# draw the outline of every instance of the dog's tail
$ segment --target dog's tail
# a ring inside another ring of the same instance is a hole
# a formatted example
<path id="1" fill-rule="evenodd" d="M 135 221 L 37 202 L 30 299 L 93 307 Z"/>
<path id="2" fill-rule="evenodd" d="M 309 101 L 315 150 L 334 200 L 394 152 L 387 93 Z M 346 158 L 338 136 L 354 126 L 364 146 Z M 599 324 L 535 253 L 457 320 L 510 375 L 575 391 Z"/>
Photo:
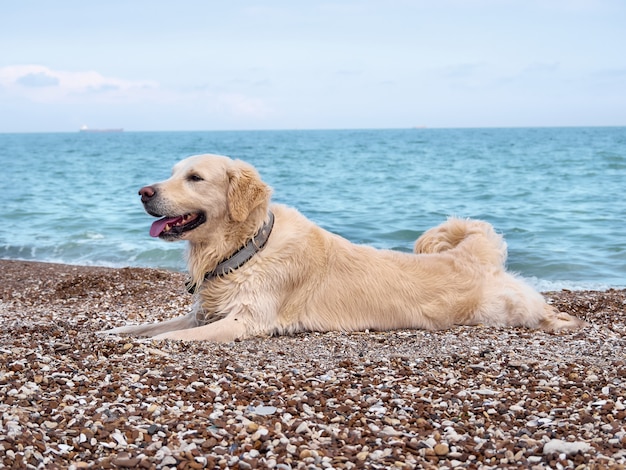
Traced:
<path id="1" fill-rule="evenodd" d="M 480 263 L 485 263 L 499 266 L 503 266 L 507 256 L 507 246 L 502 237 L 496 233 L 492 225 L 483 221 L 451 217 L 444 223 L 425 232 L 415 243 L 414 250 L 415 254 L 438 253 L 457 249 L 466 251 L 474 257 Z"/>

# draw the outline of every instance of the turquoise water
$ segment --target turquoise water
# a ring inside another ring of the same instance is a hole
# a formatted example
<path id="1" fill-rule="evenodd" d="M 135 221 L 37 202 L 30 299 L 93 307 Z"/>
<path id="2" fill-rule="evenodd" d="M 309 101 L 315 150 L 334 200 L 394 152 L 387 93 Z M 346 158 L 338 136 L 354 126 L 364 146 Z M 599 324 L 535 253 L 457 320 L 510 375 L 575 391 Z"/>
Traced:
<path id="1" fill-rule="evenodd" d="M 167 178 L 175 161 L 193 154 L 217 152 L 253 163 L 274 190 L 274 200 L 294 206 L 318 224 L 355 242 L 410 252 L 413 242 L 423 231 L 453 215 L 486 219 L 505 235 L 509 245 L 509 266 L 541 289 L 618 287 L 626 285 L 626 128 L 531 128 L 527 129 L 443 129 L 290 131 L 176 132 L 89 134 L 0 134 L 0 186 L 3 196 L 0 230 L 0 257 L 107 266 L 145 266 L 184 270 L 183 243 L 166 243 L 147 236 L 152 218 L 143 212 L 137 193 L 140 186 Z"/>

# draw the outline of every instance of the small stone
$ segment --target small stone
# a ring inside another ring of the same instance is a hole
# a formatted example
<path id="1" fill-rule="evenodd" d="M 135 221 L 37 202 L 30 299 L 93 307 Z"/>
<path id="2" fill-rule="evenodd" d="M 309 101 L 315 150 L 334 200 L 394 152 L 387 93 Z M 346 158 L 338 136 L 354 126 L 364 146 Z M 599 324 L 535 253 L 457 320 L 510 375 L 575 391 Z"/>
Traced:
<path id="1" fill-rule="evenodd" d="M 420 442 L 415 438 L 411 438 L 411 439 L 407 444 L 408 447 L 414 450 L 420 449 Z"/>
<path id="2" fill-rule="evenodd" d="M 258 424 L 254 422 L 250 422 L 249 424 L 248 422 L 247 428 L 246 428 L 248 432 L 252 432 L 253 433 L 259 429 L 259 425 Z"/>
<path id="3" fill-rule="evenodd" d="M 485 396 L 493 396 L 501 394 L 498 391 L 490 389 L 477 389 L 479 390 L 474 390 L 474 393 Z"/>
<path id="4" fill-rule="evenodd" d="M 423 441 L 424 448 L 425 447 L 427 447 L 433 449 L 437 445 L 437 441 L 432 437 L 430 437 Z"/>
<path id="5" fill-rule="evenodd" d="M 139 463 L 140 459 L 136 457 L 132 457 L 127 454 L 120 454 L 118 457 L 113 459 L 112 462 L 115 465 L 119 467 L 128 467 L 132 468 L 136 467 Z"/>
<path id="6" fill-rule="evenodd" d="M 585 442 L 568 442 L 557 439 L 552 439 L 544 445 L 543 450 L 543 454 L 559 453 L 563 453 L 569 455 L 575 454 L 579 452 L 586 452 L 590 450 L 590 445 Z"/>
<path id="7" fill-rule="evenodd" d="M 118 445 L 123 446 L 127 446 L 127 442 L 124 434 L 123 434 L 118 430 L 116 429 L 111 435 L 112 438 L 116 441 Z"/>
<path id="8" fill-rule="evenodd" d="M 166 455 L 161 462 L 161 465 L 164 466 L 177 465 L 177 459 L 170 455 Z"/>
<path id="9" fill-rule="evenodd" d="M 393 437 L 398 437 L 403 435 L 402 431 L 397 430 L 390 426 L 385 426 L 381 431 L 380 433 L 386 436 Z"/>
<path id="10" fill-rule="evenodd" d="M 433 450 L 434 450 L 436 455 L 439 456 L 444 456 L 448 454 L 449 450 L 449 449 L 448 445 L 444 443 L 440 443 L 440 444 L 435 445 Z"/>
<path id="11" fill-rule="evenodd" d="M 272 415 L 272 414 L 276 413 L 277 409 L 276 407 L 272 406 L 258 406 L 254 408 L 253 413 L 262 416 Z"/>
<path id="12" fill-rule="evenodd" d="M 356 454 L 356 459 L 360 461 L 365 461 L 367 458 L 369 454 L 370 453 L 366 451 L 362 451 Z"/>
<path id="13" fill-rule="evenodd" d="M 513 360 L 508 363 L 509 367 L 527 370 L 529 369 L 529 366 L 525 363 L 521 361 L 517 361 Z"/>
<path id="14" fill-rule="evenodd" d="M 297 428 L 295 432 L 298 434 L 300 434 L 305 433 L 310 431 L 308 424 L 306 422 L 302 422 Z"/>
<path id="15" fill-rule="evenodd" d="M 257 441 L 259 440 L 264 436 L 265 436 L 270 432 L 265 428 L 259 428 L 251 437 L 252 442 L 253 441 Z"/>
<path id="16" fill-rule="evenodd" d="M 387 410 L 386 409 L 384 406 L 378 404 L 371 406 L 369 409 L 369 411 L 376 414 L 381 414 L 379 415 L 385 414 Z"/>

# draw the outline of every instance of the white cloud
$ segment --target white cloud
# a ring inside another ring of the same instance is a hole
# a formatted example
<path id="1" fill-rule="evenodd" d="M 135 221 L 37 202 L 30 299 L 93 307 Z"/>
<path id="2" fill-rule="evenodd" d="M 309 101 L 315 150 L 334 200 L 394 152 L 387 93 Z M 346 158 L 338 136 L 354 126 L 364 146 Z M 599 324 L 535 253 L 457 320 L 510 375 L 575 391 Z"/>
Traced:
<path id="1" fill-rule="evenodd" d="M 117 120 L 123 118 L 129 121 L 132 116 L 144 113 L 165 116 L 160 127 L 177 129 L 183 115 L 189 128 L 211 127 L 227 125 L 234 128 L 240 126 L 263 127 L 266 120 L 275 114 L 267 100 L 246 92 L 249 84 L 230 85 L 227 90 L 212 90 L 208 87 L 178 89 L 170 87 L 164 87 L 155 81 L 147 80 L 130 80 L 106 76 L 94 71 L 60 71 L 41 65 L 13 65 L 0 68 L 0 95 L 23 114 L 27 113 L 31 121 L 53 108 L 60 115 L 68 114 L 86 116 L 80 119 L 98 120 L 98 116 L 116 116 Z M 142 119 L 137 123 L 124 124 L 128 128 L 144 126 Z M 12 129 L 13 124 L 0 126 Z"/>
<path id="2" fill-rule="evenodd" d="M 21 77 L 17 79 L 16 83 L 28 87 L 35 87 L 58 86 L 59 84 L 59 80 L 57 77 L 51 76 L 43 72 L 38 72 L 36 73 L 30 73 Z"/>
<path id="3" fill-rule="evenodd" d="M 42 65 L 13 65 L 0 68 L 0 85 L 8 92 L 35 102 L 74 102 L 80 97 L 84 98 L 92 94 L 100 94 L 105 93 L 110 94 L 109 98 L 126 94 L 140 90 L 153 90 L 158 88 L 158 84 L 153 81 L 134 81 L 104 76 L 96 71 L 81 71 L 75 72 L 54 70 Z"/>

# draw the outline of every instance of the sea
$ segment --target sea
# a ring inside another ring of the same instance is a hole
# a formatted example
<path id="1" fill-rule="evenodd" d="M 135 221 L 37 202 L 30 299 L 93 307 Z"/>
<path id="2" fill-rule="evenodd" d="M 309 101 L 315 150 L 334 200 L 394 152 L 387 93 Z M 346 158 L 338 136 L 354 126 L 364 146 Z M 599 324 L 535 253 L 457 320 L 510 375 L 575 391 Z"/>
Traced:
<path id="1" fill-rule="evenodd" d="M 273 189 L 273 201 L 293 206 L 315 223 L 358 244 L 409 252 L 421 233 L 453 216 L 484 219 L 504 235 L 509 247 L 508 267 L 542 291 L 620 288 L 626 286 L 626 127 L 578 128 L 424 129 L 147 132 L 0 134 L 0 189 L 3 203 L 0 213 L 0 258 L 114 267 L 136 266 L 185 271 L 184 242 L 170 243 L 151 238 L 148 233 L 153 218 L 143 211 L 137 191 L 142 186 L 168 178 L 173 164 L 190 155 L 209 153 L 225 155 L 251 162 Z"/>

